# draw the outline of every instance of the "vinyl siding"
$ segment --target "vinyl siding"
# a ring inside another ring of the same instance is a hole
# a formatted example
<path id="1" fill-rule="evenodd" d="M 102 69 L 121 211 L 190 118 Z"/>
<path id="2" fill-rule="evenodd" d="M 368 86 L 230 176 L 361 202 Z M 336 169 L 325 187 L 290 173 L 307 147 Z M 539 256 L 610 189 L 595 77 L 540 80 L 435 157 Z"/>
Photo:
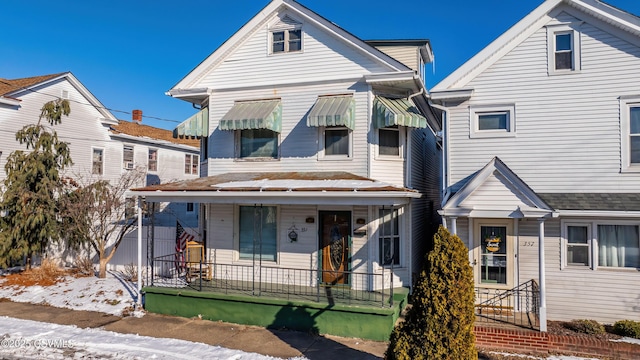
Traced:
<path id="1" fill-rule="evenodd" d="M 193 88 L 206 87 L 213 89 L 271 86 L 276 82 L 281 84 L 296 83 L 303 79 L 307 82 L 325 82 L 331 80 L 360 77 L 364 74 L 389 71 L 388 69 L 372 61 L 370 57 L 366 56 L 333 37 L 324 30 L 319 29 L 308 23 L 304 23 L 302 28 L 303 38 L 303 49 L 299 52 L 270 54 L 269 31 L 266 26 L 262 26 L 249 36 L 247 40 L 237 46 L 233 53 L 195 84 Z"/>
<path id="2" fill-rule="evenodd" d="M 636 192 L 640 174 L 621 173 L 619 96 L 640 94 L 640 86 L 635 80 L 640 74 L 640 48 L 596 27 L 586 22 L 581 27 L 581 51 L 582 67 L 580 73 L 547 76 L 547 30 L 542 28 L 468 84 L 475 90 L 472 99 L 450 109 L 450 144 L 451 184 L 455 189 L 461 186 L 459 182 L 483 166 L 494 156 L 498 156 L 536 192 L 571 192 L 578 191 L 601 192 Z M 505 138 L 469 138 L 469 106 L 479 104 L 515 104 L 515 120 L 516 136 Z"/>
<path id="3" fill-rule="evenodd" d="M 383 52 L 393 58 L 399 61 L 408 67 L 419 73 L 419 48 L 415 46 L 376 46 L 377 49 Z"/>
<path id="4" fill-rule="evenodd" d="M 346 171 L 363 176 L 368 176 L 367 156 L 368 152 L 367 132 L 369 125 L 369 111 L 368 88 L 365 84 L 349 82 L 322 85 L 281 87 L 265 90 L 252 90 L 216 93 L 210 97 L 210 126 L 211 132 L 208 166 L 209 176 L 234 171 L 301 171 Z M 280 135 L 280 158 L 276 160 L 256 161 L 235 159 L 235 131 L 223 131 L 218 128 L 219 121 L 233 105 L 235 100 L 272 98 L 279 97 L 282 101 L 282 131 Z M 318 155 L 320 128 L 306 126 L 306 115 L 316 102 L 318 95 L 354 93 L 356 112 L 355 129 L 352 133 L 352 159 L 327 160 Z"/>

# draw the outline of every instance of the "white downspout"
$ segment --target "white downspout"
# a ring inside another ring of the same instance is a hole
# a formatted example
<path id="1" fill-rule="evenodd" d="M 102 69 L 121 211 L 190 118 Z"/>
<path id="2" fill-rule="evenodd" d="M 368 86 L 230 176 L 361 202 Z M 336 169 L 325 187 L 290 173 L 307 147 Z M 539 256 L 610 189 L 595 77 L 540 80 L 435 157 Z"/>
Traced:
<path id="1" fill-rule="evenodd" d="M 137 250 L 138 254 L 137 277 L 137 307 L 142 309 L 142 197 L 138 196 L 137 220 L 138 232 L 138 239 Z M 150 265 L 153 266 L 153 264 Z"/>
<path id="2" fill-rule="evenodd" d="M 540 324 L 540 332 L 547 332 L 547 324 L 546 301 L 546 285 L 545 262 L 544 248 L 545 246 L 544 242 L 545 238 L 544 232 L 545 230 L 544 223 L 545 219 L 543 218 L 538 220 L 539 222 L 539 280 L 540 302 L 539 316 Z"/>

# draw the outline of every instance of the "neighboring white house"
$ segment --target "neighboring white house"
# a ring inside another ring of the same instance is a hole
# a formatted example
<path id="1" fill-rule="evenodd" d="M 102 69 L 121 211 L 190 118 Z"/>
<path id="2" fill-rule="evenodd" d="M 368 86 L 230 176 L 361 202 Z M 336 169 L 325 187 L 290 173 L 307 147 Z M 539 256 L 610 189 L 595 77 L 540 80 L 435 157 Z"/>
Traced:
<path id="1" fill-rule="evenodd" d="M 140 185 L 154 184 L 176 180 L 197 178 L 199 170 L 199 141 L 172 138 L 172 131 L 152 127 L 133 122 L 119 120 L 93 96 L 85 86 L 70 72 L 56 74 L 16 79 L 0 79 L 0 154 L 0 182 L 6 177 L 4 169 L 7 158 L 13 150 L 26 148 L 15 140 L 15 133 L 25 125 L 37 123 L 43 106 L 47 102 L 60 98 L 69 100 L 71 111 L 69 117 L 63 116 L 61 123 L 53 127 L 61 140 L 69 144 L 73 165 L 65 171 L 64 175 L 76 179 L 81 185 L 100 179 L 118 181 L 125 172 L 140 168 L 146 172 L 146 182 Z M 187 227 L 197 228 L 197 204 L 164 204 L 155 217 L 157 226 L 170 226 L 175 229 L 177 218 Z M 141 121 L 141 112 L 134 109 L 134 113 Z"/>
<path id="2" fill-rule="evenodd" d="M 172 88 L 167 95 L 195 104 L 203 109 L 175 129 L 175 136 L 201 138 L 203 158 L 201 176 L 198 180 L 134 189 L 133 194 L 145 196 L 148 201 L 198 201 L 204 204 L 203 240 L 209 261 L 230 266 L 259 266 L 323 272 L 321 283 L 343 284 L 370 290 L 391 285 L 409 287 L 413 276 L 419 269 L 434 227 L 439 224 L 435 211 L 439 203 L 439 172 L 441 156 L 435 133 L 440 130 L 439 115 L 429 106 L 424 83 L 424 65 L 432 61 L 433 55 L 428 41 L 363 41 L 298 3 L 290 0 L 274 0 Z M 387 275 L 375 285 L 367 274 Z M 306 277 L 299 285 L 318 286 Z"/>
<path id="3" fill-rule="evenodd" d="M 447 226 L 468 244 L 477 287 L 499 293 L 535 278 L 541 287 L 541 317 L 554 320 L 593 319 L 609 323 L 623 319 L 638 320 L 640 312 L 640 190 L 640 72 L 640 18 L 596 0 L 547 0 L 432 89 L 430 99 L 446 108 L 445 130 L 446 176 L 442 215 Z"/>

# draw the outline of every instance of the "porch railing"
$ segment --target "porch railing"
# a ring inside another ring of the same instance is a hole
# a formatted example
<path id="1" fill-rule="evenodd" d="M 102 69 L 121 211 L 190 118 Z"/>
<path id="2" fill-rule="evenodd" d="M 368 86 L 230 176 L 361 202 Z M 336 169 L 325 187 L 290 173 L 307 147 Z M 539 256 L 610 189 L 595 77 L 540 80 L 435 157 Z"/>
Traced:
<path id="1" fill-rule="evenodd" d="M 511 324 L 516 326 L 534 329 L 539 329 L 539 289 L 536 280 L 530 280 L 512 289 L 506 290 L 496 289 L 476 288 L 476 303 L 475 307 L 476 317 L 476 322 Z"/>
<path id="2" fill-rule="evenodd" d="M 304 269 L 234 264 L 223 264 L 211 262 L 185 263 L 179 261 L 173 254 L 155 258 L 153 265 L 155 272 L 150 285 L 160 287 L 189 288 L 195 290 L 239 295 L 262 296 L 284 299 L 324 302 L 330 305 L 338 304 L 383 307 L 393 306 L 393 272 L 387 268 L 380 273 L 367 273 L 352 271 L 327 271 L 315 269 Z"/>

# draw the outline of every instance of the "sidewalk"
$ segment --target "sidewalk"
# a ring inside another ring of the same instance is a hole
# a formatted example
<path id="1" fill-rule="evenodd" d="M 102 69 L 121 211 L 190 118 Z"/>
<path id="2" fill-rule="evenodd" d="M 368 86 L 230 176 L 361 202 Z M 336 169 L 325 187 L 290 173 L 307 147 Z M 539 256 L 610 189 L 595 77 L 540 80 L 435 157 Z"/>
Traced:
<path id="1" fill-rule="evenodd" d="M 300 332 L 279 330 L 270 330 L 259 327 L 232 324 L 195 319 L 191 319 L 148 313 L 142 318 L 129 317 L 123 318 L 98 312 L 73 310 L 48 306 L 7 301 L 0 301 L 0 316 L 66 325 L 74 325 L 81 328 L 101 328 L 105 330 L 128 334 L 134 334 L 159 338 L 171 338 L 197 342 L 287 359 L 292 357 L 303 356 L 311 360 L 353 359 L 357 360 L 380 359 L 386 349 L 386 343 L 367 340 L 344 338 L 327 335 L 319 336 Z"/>

